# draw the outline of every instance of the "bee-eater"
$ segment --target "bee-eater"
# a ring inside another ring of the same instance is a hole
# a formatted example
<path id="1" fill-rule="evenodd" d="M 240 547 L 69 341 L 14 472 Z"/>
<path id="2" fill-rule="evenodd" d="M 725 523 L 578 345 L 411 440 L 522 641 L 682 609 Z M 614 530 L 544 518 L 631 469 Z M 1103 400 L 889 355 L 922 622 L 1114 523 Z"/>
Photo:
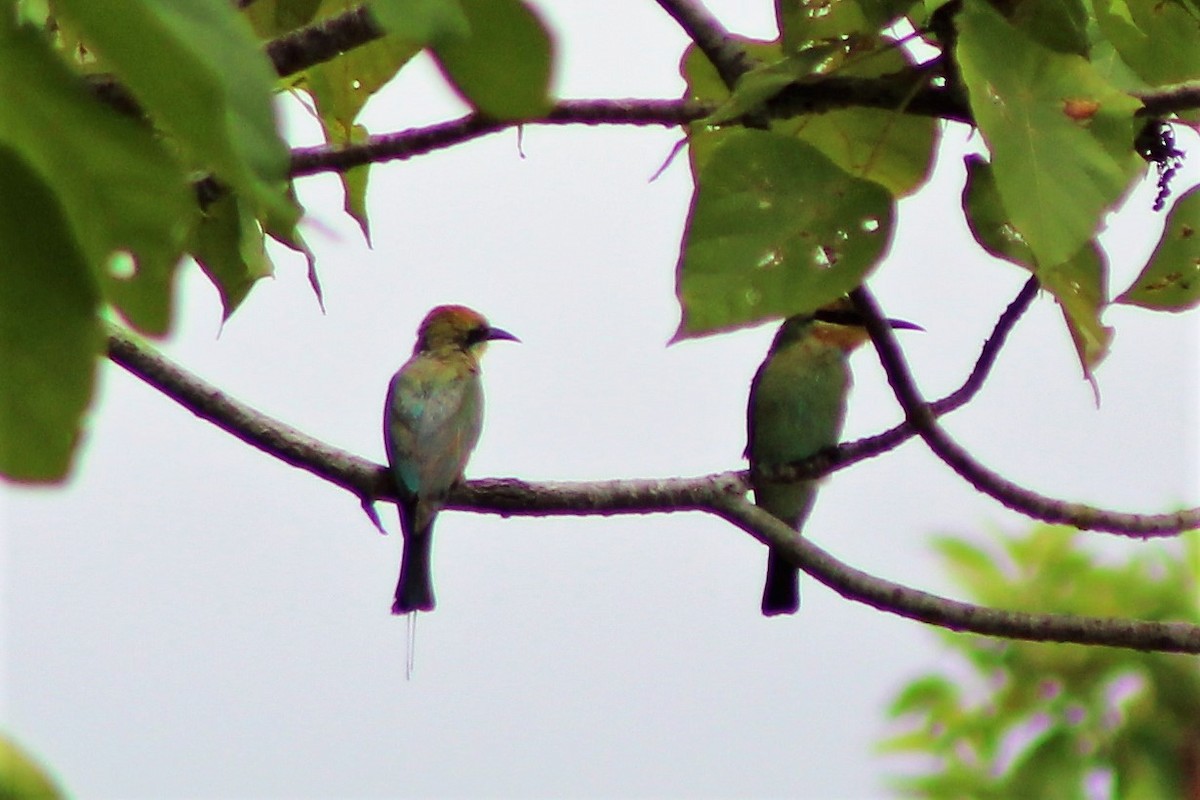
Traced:
<path id="1" fill-rule="evenodd" d="M 448 305 L 431 309 L 419 327 L 413 355 L 390 380 L 384 414 L 384 443 L 399 497 L 398 505 L 403 539 L 403 554 L 392 614 L 433 610 L 435 603 L 431 577 L 431 535 L 433 522 L 451 488 L 461 480 L 467 461 L 482 431 L 483 397 L 479 360 L 489 340 L 520 340 L 506 331 L 490 326 L 482 315 L 464 306 Z"/>
<path id="2" fill-rule="evenodd" d="M 842 299 L 813 313 L 789 317 L 782 324 L 752 382 L 747 413 L 748 444 L 745 453 L 751 464 L 755 503 L 799 532 L 814 504 L 817 481 L 770 482 L 754 474 L 755 468 L 801 461 L 838 442 L 844 422 L 848 394 L 852 384 L 848 355 L 869 338 L 862 320 L 847 299 Z M 782 554 L 773 549 L 769 553 L 761 610 L 765 616 L 795 613 L 799 607 L 799 570 Z M 892 327 L 918 329 L 916 325 L 898 320 L 887 320 Z"/>

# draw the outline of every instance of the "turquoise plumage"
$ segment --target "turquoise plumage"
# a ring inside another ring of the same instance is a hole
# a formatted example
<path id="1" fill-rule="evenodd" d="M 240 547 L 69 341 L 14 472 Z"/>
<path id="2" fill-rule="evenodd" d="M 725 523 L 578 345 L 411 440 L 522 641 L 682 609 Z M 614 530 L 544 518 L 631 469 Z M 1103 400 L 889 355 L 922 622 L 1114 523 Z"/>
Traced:
<path id="1" fill-rule="evenodd" d="M 398 504 L 404 543 L 401 567 L 392 610 L 393 614 L 433 610 L 435 603 L 431 570 L 432 525 L 451 488 L 461 480 L 469 457 L 479 439 L 483 422 L 483 396 L 479 361 L 488 341 L 503 339 L 517 341 L 511 333 L 490 326 L 484 317 L 464 306 L 440 306 L 430 311 L 420 326 L 412 357 L 390 380 L 385 406 L 384 437 L 389 462 L 400 500 Z"/>

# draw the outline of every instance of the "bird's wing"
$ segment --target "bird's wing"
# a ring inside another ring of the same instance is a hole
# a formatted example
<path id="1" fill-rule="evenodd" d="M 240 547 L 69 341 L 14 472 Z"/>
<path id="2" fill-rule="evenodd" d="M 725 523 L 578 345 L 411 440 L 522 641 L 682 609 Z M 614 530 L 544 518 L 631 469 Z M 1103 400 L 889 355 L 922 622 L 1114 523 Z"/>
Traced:
<path id="1" fill-rule="evenodd" d="M 389 387 L 385 424 L 385 438 L 392 470 L 401 491 L 424 500 L 433 500 L 444 495 L 461 476 L 470 453 L 478 439 L 481 426 L 482 394 L 478 376 L 470 363 L 417 356 L 395 375 Z"/>

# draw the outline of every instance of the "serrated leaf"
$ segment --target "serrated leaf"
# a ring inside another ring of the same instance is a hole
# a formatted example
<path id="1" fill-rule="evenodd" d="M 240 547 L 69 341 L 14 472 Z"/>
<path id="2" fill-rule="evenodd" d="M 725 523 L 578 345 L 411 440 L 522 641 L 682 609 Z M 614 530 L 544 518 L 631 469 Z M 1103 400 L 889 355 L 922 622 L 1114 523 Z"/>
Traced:
<path id="1" fill-rule="evenodd" d="M 243 301 L 256 281 L 273 274 L 273 267 L 264 249 L 264 236 L 253 215 L 244 210 L 235 195 L 225 195 L 208 206 L 200 224 L 193 234 L 189 251 L 218 290 L 223 305 L 223 317 L 226 321 Z"/>
<path id="2" fill-rule="evenodd" d="M 210 171 L 250 203 L 259 218 L 269 217 L 274 228 L 290 230 L 299 218 L 299 210 L 288 190 L 289 150 L 277 131 L 273 95 L 275 75 L 246 20 L 240 17 L 229 0 L 56 0 L 56 9 L 76 22 L 90 46 L 97 51 L 153 118 L 171 133 L 198 168 Z"/>
<path id="3" fill-rule="evenodd" d="M 0 108 L 0 142 L 11 147 L 40 174 L 58 198 L 72 226 L 72 233 L 108 296 L 133 324 L 150 333 L 165 333 L 171 321 L 171 285 L 185 236 L 197 212 L 193 193 L 180 166 L 146 128 L 99 104 L 32 31 L 21 29 L 0 37 L 0 94 L 8 100 Z M 132 275 L 115 274 L 107 268 L 114 253 L 127 253 L 134 261 Z"/>
<path id="4" fill-rule="evenodd" d="M 677 338 L 694 336 L 814 309 L 836 299 L 858 285 L 882 257 L 890 240 L 893 212 L 891 195 L 878 184 L 851 177 L 812 146 L 788 136 L 757 130 L 733 131 L 714 151 L 699 173 L 677 275 L 677 291 L 684 314 Z"/>
<path id="5" fill-rule="evenodd" d="M 1169 214 L 1161 237 L 1147 264 L 1134 282 L 1115 302 L 1158 310 L 1181 311 L 1200 306 L 1200 187 L 1194 187 L 1177 200 Z"/>
<path id="6" fill-rule="evenodd" d="M 289 249 L 303 256 L 306 260 L 308 281 L 320 308 L 324 311 L 323 293 L 316 267 L 316 256 L 297 230 L 286 232 L 275 230 L 268 226 L 263 228 L 268 235 Z"/>
<path id="7" fill-rule="evenodd" d="M 1076 349 L 1085 378 L 1091 381 L 1093 369 L 1107 356 L 1114 330 L 1102 323 L 1101 314 L 1107 303 L 1107 264 L 1103 251 L 1093 243 L 1089 243 L 1070 259 L 1049 269 L 1039 269 L 1037 274 L 1042 287 L 1053 294 L 1062 311 Z"/>
<path id="8" fill-rule="evenodd" d="M 1105 82 L 1084 58 L 1050 51 L 1011 26 L 986 3 L 970 3 L 957 16 L 959 32 L 957 55 L 974 115 L 991 153 L 998 191 L 1013 223 L 1044 267 L 1060 264 L 1074 257 L 1099 229 L 1103 214 L 1115 204 L 1144 167 L 1133 150 L 1134 114 L 1141 103 Z"/>
<path id="9" fill-rule="evenodd" d="M 484 115 L 501 120 L 534 118 L 544 114 L 553 106 L 549 93 L 552 67 L 553 47 L 548 31 L 538 16 L 520 0 L 459 0 L 471 31 L 464 37 L 449 37 L 434 44 L 435 56 L 444 73 L 467 102 Z"/>
<path id="10" fill-rule="evenodd" d="M 313 96 L 328 143 L 338 145 L 349 144 L 351 130 L 362 108 L 373 95 L 393 78 L 406 63 L 422 49 L 428 40 L 412 40 L 394 33 L 357 47 L 333 59 L 306 70 L 299 83 Z M 324 0 L 318 12 L 319 19 L 356 7 L 352 0 Z M 403 7 L 410 4 L 389 2 L 381 5 Z"/>
<path id="11" fill-rule="evenodd" d="M 366 201 L 369 178 L 369 165 L 363 164 L 340 173 L 344 194 L 344 209 L 348 215 L 357 221 L 368 245 L 371 246 L 370 224 Z M 368 134 L 364 127 L 357 125 L 351 129 L 351 143 L 360 143 L 367 140 Z"/>
<path id="12" fill-rule="evenodd" d="M 1067 261 L 1045 269 L 1012 221 L 1000 195 L 992 166 L 974 155 L 966 158 L 968 176 L 964 196 L 964 209 L 972 235 L 990 254 L 1030 268 L 1035 272 L 1043 289 L 1054 295 L 1062 310 L 1085 377 L 1091 380 L 1092 370 L 1107 355 L 1113 331 L 1102 323 L 1100 316 L 1106 304 L 1107 268 L 1103 253 L 1094 242 L 1090 242 Z"/>
<path id="13" fill-rule="evenodd" d="M 0 474 L 17 481 L 59 481 L 68 473 L 79 437 L 83 416 L 91 401 L 97 360 L 104 342 L 98 319 L 100 292 L 95 275 L 61 204 L 31 165 L 7 147 L 0 147 L 0 172 L 5 178 L 0 198 L 0 388 Z"/>

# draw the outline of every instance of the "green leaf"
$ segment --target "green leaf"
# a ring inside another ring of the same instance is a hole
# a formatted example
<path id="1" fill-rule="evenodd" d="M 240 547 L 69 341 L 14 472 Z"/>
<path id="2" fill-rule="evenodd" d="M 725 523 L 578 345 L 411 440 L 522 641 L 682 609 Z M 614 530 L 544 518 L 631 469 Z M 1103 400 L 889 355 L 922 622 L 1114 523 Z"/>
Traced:
<path id="1" fill-rule="evenodd" d="M 875 28 L 868 21 L 861 4 L 852 0 L 833 3 L 816 3 L 803 0 L 775 0 L 776 15 L 781 35 L 783 49 L 786 53 L 793 54 L 810 47 L 816 42 L 835 41 L 854 32 L 865 31 Z"/>
<path id="2" fill-rule="evenodd" d="M 898 198 L 913 192 L 925 184 L 930 172 L 939 133 L 938 123 L 932 119 L 916 117 L 898 112 L 866 108 L 838 110 L 802 118 L 796 128 L 796 135 L 819 149 L 834 162 L 853 175 L 876 182 L 888 189 Z"/>
<path id="3" fill-rule="evenodd" d="M 4 800 L 59 800 L 65 796 L 46 769 L 6 736 L 0 736 L 0 797 Z"/>
<path id="4" fill-rule="evenodd" d="M 1007 796 L 1027 800 L 1084 800 L 1087 796 L 1084 790 L 1084 763 L 1076 740 L 1066 726 L 1057 726 L 1047 731 L 1033 743 L 1027 746 L 1005 777 L 1004 788 Z"/>
<path id="5" fill-rule="evenodd" d="M 1039 279 L 1042 288 L 1052 293 L 1062 309 L 1085 376 L 1090 378 L 1092 369 L 1103 359 L 1111 342 L 1112 330 L 1101 323 L 1100 316 L 1106 301 L 1106 267 L 1103 254 L 1094 242 L 1090 242 L 1067 261 L 1049 268 L 1043 268 L 1024 238 L 1011 221 L 1000 195 L 992 166 L 977 156 L 968 156 L 966 162 L 968 174 L 963 203 L 969 227 L 976 240 L 991 254 L 1032 269 Z"/>
<path id="6" fill-rule="evenodd" d="M 937 537 L 933 543 L 934 550 L 941 556 L 945 568 L 959 585 L 969 589 L 985 603 L 996 604 L 1006 601 L 1009 591 L 1008 578 L 996 563 L 996 556 L 966 540 L 952 537 Z"/>
<path id="7" fill-rule="evenodd" d="M 370 5 L 372 14 L 389 33 L 402 40 L 423 45 L 434 45 L 448 41 L 466 39 L 471 33 L 471 24 L 459 0 L 375 0 Z"/>
<path id="8" fill-rule="evenodd" d="M 1099 30 L 1128 66 L 1150 85 L 1164 85 L 1200 78 L 1200 15 L 1194 7 L 1190 9 L 1178 2 L 1154 0 L 1092 0 Z"/>
<path id="9" fill-rule="evenodd" d="M 245 19 L 241 18 L 228 0 L 56 0 L 56 9 L 76 22 L 90 45 L 115 72 L 151 116 L 177 140 L 198 169 L 209 170 L 243 197 L 258 217 L 270 217 L 272 226 L 290 231 L 301 214 L 288 191 L 289 150 L 277 131 L 272 94 L 276 76 Z"/>
<path id="10" fill-rule="evenodd" d="M 757 130 L 734 131 L 717 147 L 699 173 L 676 283 L 684 317 L 677 337 L 694 336 L 814 309 L 854 289 L 881 258 L 891 237 L 893 211 L 891 194 L 877 184 L 851 177 L 813 147 L 788 136 Z"/>
<path id="11" fill-rule="evenodd" d="M 196 261 L 218 290 L 223 306 L 223 317 L 227 320 L 243 301 L 256 281 L 273 274 L 273 268 L 264 248 L 264 235 L 252 214 L 243 209 L 237 197 L 233 195 L 225 195 L 208 206 L 200 225 L 194 231 L 190 251 Z"/>
<path id="12" fill-rule="evenodd" d="M 812 75 L 815 68 L 837 50 L 831 45 L 818 45 L 769 63 L 757 65 L 741 77 L 727 100 L 710 115 L 697 122 L 701 125 L 719 125 L 736 120 L 757 109 L 792 84 Z"/>
<path id="13" fill-rule="evenodd" d="M 266 40 L 274 38 L 308 24 L 315 18 L 322 0 L 255 0 L 241 10 L 242 15 L 250 24 L 259 39 Z"/>
<path id="14" fill-rule="evenodd" d="M 1141 103 L 1107 84 L 1084 58 L 1052 52 L 1016 30 L 985 3 L 969 3 L 957 16 L 960 31 L 957 53 L 973 113 L 991 153 L 997 188 L 1013 223 L 1043 266 L 1054 266 L 1074 257 L 1099 229 L 1103 214 L 1113 206 L 1144 167 L 1133 148 L 1134 116 Z"/>
<path id="15" fill-rule="evenodd" d="M 535 118 L 544 114 L 553 106 L 549 95 L 553 48 L 548 32 L 538 16 L 520 0 L 459 0 L 470 26 L 469 35 L 459 38 L 447 38 L 434 44 L 435 56 L 444 73 L 464 98 L 480 113 L 499 120 Z"/>
<path id="16" fill-rule="evenodd" d="M 1148 263 L 1134 282 L 1115 302 L 1158 310 L 1181 311 L 1200 306 L 1200 187 L 1194 187 L 1176 201 L 1167 219 L 1163 233 Z"/>
<path id="17" fill-rule="evenodd" d="M 1060 306 L 1077 351 L 1085 379 L 1092 380 L 1092 370 L 1106 357 L 1114 331 L 1102 323 L 1100 316 L 1106 302 L 1107 266 L 1104 254 L 1096 244 L 1090 242 L 1069 260 L 1048 269 L 1039 269 L 1037 274 L 1043 288 L 1052 293 Z"/>
<path id="18" fill-rule="evenodd" d="M 7 101 L 0 108 L 0 143 L 14 148 L 51 188 L 71 223 L 72 235 L 111 299 L 133 324 L 151 333 L 164 333 L 170 323 L 172 282 L 186 233 L 198 211 L 183 170 L 147 128 L 117 114 L 94 99 L 39 37 L 28 29 L 0 35 L 0 93 Z M 109 270 L 113 253 L 128 253 L 135 265 L 131 277 Z"/>
<path id="19" fill-rule="evenodd" d="M 339 145 L 350 143 L 350 132 L 361 110 L 369 98 L 393 78 L 408 61 L 420 51 L 425 42 L 410 40 L 396 34 L 390 34 L 344 53 L 337 58 L 312 67 L 303 74 L 300 83 L 313 96 L 328 143 Z M 318 15 L 323 18 L 355 6 L 351 0 L 324 0 Z"/>
<path id="20" fill-rule="evenodd" d="M 1039 43 L 1057 52 L 1074 54 L 1087 57 L 1090 45 L 1088 31 L 1089 16 L 1087 8 L 1082 0 L 1022 0 L 1011 5 L 1012 11 L 1009 22 Z"/>
<path id="21" fill-rule="evenodd" d="M 0 172 L 4 177 L 4 189 L 0 194 L 0 328 L 0 422 L 0 474 L 18 481 L 57 481 L 66 476 L 72 462 L 84 414 L 92 398 L 96 363 L 104 341 L 97 314 L 101 296 L 96 279 L 64 209 L 32 166 L 8 147 L 0 147 Z"/>
<path id="22" fill-rule="evenodd" d="M 369 165 L 363 165 L 340 172 L 344 193 L 344 211 L 358 222 L 368 246 L 371 244 L 370 224 L 366 201 L 369 177 Z M 367 140 L 368 134 L 364 127 L 357 125 L 351 129 L 350 137 L 352 143 L 360 143 Z"/>
<path id="23" fill-rule="evenodd" d="M 969 155 L 964 159 L 967 171 L 967 178 L 963 196 L 963 206 L 970 231 L 976 240 L 989 254 L 1032 269 L 1036 268 L 1037 261 L 1031 249 L 1011 222 L 999 194 L 991 165 L 978 155 Z"/>
<path id="24" fill-rule="evenodd" d="M 680 72 L 687 84 L 685 99 L 720 105 L 729 102 L 731 94 L 713 65 L 699 48 L 693 44 L 686 49 L 680 63 Z M 737 127 L 716 127 L 705 121 L 696 121 L 686 127 L 689 146 L 689 159 L 693 174 L 697 174 L 713 149 L 730 135 L 738 131 Z M 770 42 L 734 37 L 735 41 L 751 56 L 757 60 L 766 63 L 779 62 L 782 56 L 778 42 Z"/>
<path id="25" fill-rule="evenodd" d="M 956 685 L 944 676 L 932 674 L 920 677 L 905 686 L 889 707 L 888 714 L 892 718 L 927 710 L 945 710 L 955 707 L 959 700 L 959 691 Z"/>

